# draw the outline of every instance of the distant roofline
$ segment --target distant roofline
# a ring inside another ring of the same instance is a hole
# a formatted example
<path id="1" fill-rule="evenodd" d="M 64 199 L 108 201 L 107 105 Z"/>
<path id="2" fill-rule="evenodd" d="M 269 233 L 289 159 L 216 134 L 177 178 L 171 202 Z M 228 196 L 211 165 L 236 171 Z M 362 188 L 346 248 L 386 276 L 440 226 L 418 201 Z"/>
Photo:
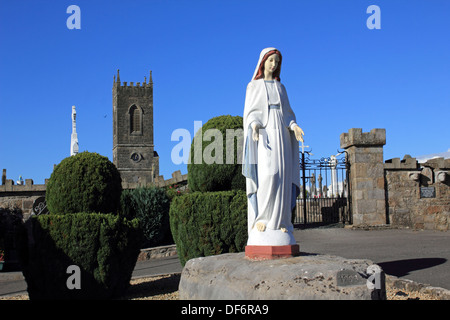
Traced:
<path id="1" fill-rule="evenodd" d="M 423 163 L 429 160 L 434 158 L 438 158 L 442 157 L 442 158 L 446 159 L 450 158 L 450 149 L 449 149 L 445 152 L 443 152 L 431 154 L 418 156 L 417 155 L 416 159 L 419 163 Z"/>

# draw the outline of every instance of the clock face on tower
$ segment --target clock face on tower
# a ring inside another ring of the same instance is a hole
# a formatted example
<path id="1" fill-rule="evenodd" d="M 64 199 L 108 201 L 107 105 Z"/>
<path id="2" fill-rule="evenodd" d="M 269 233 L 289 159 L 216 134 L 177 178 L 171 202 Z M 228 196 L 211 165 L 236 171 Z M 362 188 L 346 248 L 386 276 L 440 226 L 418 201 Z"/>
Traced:
<path id="1" fill-rule="evenodd" d="M 139 162 L 142 158 L 142 156 L 138 153 L 134 152 L 133 154 L 132 152 L 131 159 L 135 162 Z"/>

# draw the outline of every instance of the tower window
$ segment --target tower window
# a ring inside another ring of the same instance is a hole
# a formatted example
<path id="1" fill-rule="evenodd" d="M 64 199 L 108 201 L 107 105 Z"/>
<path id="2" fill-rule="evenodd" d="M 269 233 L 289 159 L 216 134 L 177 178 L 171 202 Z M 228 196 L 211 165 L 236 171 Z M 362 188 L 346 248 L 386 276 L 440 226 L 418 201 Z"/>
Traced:
<path id="1" fill-rule="evenodd" d="M 130 108 L 130 129 L 131 133 L 135 133 L 138 134 L 142 133 L 142 112 L 139 108 L 134 105 Z"/>

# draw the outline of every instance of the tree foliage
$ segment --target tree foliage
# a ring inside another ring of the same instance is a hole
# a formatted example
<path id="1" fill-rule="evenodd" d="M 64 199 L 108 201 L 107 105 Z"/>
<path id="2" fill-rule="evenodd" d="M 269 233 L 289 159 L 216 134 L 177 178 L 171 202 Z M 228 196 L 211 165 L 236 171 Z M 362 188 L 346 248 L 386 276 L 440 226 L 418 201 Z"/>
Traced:
<path id="1" fill-rule="evenodd" d="M 165 189 L 154 187 L 142 187 L 134 189 L 126 190 L 122 191 L 121 204 L 121 213 L 129 219 L 138 218 L 144 235 L 144 241 L 141 247 L 152 247 L 160 244 L 169 232 L 169 216 L 170 200 Z"/>

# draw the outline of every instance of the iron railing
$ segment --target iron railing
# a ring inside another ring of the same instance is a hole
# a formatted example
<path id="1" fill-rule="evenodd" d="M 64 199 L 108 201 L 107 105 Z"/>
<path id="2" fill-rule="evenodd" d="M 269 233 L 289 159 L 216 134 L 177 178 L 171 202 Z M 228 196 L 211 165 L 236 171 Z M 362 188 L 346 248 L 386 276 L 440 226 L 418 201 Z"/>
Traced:
<path id="1" fill-rule="evenodd" d="M 350 167 L 346 157 L 345 151 L 326 158 L 316 159 L 310 159 L 311 152 L 304 151 L 304 147 L 300 155 L 300 172 L 301 190 L 300 195 L 297 199 L 297 205 L 293 215 L 293 221 L 295 225 L 304 224 L 302 225 L 311 224 L 352 223 L 350 205 L 350 187 L 348 183 Z"/>

